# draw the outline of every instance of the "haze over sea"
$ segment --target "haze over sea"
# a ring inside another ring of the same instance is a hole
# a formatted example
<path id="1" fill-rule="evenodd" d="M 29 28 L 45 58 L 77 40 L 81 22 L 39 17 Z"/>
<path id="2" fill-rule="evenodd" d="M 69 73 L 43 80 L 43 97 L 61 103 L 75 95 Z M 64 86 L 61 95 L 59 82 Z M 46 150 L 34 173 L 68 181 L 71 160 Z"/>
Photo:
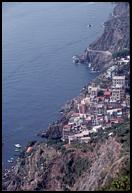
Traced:
<path id="1" fill-rule="evenodd" d="M 20 2 L 22 3 L 3 3 L 2 8 L 2 80 L 2 136 L 4 144 L 3 147 L 3 167 L 9 167 L 10 163 L 6 161 L 15 155 L 15 151 L 14 144 L 19 143 L 24 147 L 29 140 L 35 139 L 36 133 L 45 128 L 59 117 L 59 108 L 64 105 L 67 100 L 69 100 L 78 95 L 83 86 L 85 85 L 97 75 L 90 73 L 87 65 L 78 65 L 72 64 L 72 55 L 81 54 L 89 44 L 95 40 L 102 34 L 103 30 L 102 24 L 107 20 L 109 15 L 113 9 L 113 5 L 110 3 L 87 3 L 89 2 L 67 3 L 64 2 L 60 3 L 40 3 Z M 91 24 L 91 28 L 86 27 Z"/>

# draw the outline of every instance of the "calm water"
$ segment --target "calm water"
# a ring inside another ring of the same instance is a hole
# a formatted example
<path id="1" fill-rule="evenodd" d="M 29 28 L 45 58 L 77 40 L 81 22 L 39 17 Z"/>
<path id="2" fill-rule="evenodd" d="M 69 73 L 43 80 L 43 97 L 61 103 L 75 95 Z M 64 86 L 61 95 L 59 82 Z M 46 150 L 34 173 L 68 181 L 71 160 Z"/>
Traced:
<path id="1" fill-rule="evenodd" d="M 15 149 L 14 144 L 19 143 L 24 146 L 29 140 L 34 139 L 37 132 L 45 128 L 47 128 L 48 124 L 57 119 L 59 115 L 58 111 L 63 104 L 68 100 L 79 94 L 81 88 L 92 79 L 95 78 L 95 74 L 90 74 L 87 66 L 81 65 L 76 65 L 72 64 L 72 56 L 83 52 L 85 48 L 99 36 L 102 34 L 103 30 L 102 23 L 106 21 L 113 8 L 112 3 L 3 3 L 2 12 L 2 30 L 3 36 L 2 41 L 3 53 L 2 51 L 3 59 L 3 73 L 2 82 L 3 91 L 2 95 L 3 99 L 2 111 L 3 137 L 4 144 L 3 149 L 3 166 L 9 167 L 7 160 L 11 157 L 14 157 Z M 92 24 L 92 28 L 87 28 L 87 24 Z"/>

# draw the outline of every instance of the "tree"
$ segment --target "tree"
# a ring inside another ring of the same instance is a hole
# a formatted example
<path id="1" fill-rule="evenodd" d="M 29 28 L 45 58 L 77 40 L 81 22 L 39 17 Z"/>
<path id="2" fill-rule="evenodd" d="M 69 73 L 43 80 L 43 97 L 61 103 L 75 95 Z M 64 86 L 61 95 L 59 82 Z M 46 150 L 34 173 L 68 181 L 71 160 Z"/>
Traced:
<path id="1" fill-rule="evenodd" d="M 104 95 L 104 91 L 102 90 L 98 91 L 97 97 L 98 96 L 99 97 Z"/>

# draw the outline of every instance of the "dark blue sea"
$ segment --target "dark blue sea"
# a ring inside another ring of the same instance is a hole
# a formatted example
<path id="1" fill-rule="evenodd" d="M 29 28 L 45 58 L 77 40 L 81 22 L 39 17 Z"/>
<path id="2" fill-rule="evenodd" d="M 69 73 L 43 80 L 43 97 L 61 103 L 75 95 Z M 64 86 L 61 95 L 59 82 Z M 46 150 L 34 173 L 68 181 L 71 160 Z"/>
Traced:
<path id="1" fill-rule="evenodd" d="M 3 168 L 11 166 L 8 161 L 12 156 L 15 160 L 15 153 L 16 155 L 14 144 L 20 143 L 24 147 L 29 140 L 33 140 L 38 132 L 45 128 L 59 117 L 59 108 L 64 105 L 67 100 L 69 100 L 78 95 L 83 86 L 96 77 L 97 74 L 91 74 L 88 69 L 87 65 L 76 65 L 72 63 L 72 55 L 81 54 L 89 44 L 98 38 L 103 32 L 103 22 L 107 20 L 113 9 L 113 3 L 90 3 L 86 2 L 70 3 L 55 3 L 51 2 L 47 3 L 36 2 L 32 3 L 28 2 L 14 3 L 6 3 L 8 2 L 2 4 L 2 128 L 2 136 L 4 144 L 2 148 L 3 159 Z M 91 24 L 91 29 L 87 26 Z"/>

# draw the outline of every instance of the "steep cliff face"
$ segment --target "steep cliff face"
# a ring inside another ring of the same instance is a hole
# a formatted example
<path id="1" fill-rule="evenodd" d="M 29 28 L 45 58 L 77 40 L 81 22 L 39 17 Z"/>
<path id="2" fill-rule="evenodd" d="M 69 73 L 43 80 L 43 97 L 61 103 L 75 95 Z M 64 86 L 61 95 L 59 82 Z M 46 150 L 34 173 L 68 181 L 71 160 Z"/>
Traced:
<path id="1" fill-rule="evenodd" d="M 122 188 L 122 180 L 121 183 L 121 188 L 124 190 L 129 190 L 129 185 L 130 143 L 130 123 L 128 120 L 118 127 L 105 130 L 101 130 L 96 134 L 91 135 L 91 141 L 87 144 L 78 144 L 69 146 L 64 145 L 63 142 L 56 142 L 53 147 L 43 142 L 33 144 L 31 152 L 27 153 L 26 148 L 12 171 L 5 175 L 4 177 L 2 186 L 3 190 L 14 191 L 26 190 L 41 191 L 60 191 L 73 190 L 77 191 L 79 190 L 83 191 L 98 190 L 107 186 L 108 188 L 113 179 L 117 178 L 121 174 L 125 180 L 128 179 L 128 181 L 124 183 Z M 128 4 L 124 3 L 119 3 L 114 10 L 114 18 L 105 23 L 106 27 L 103 35 L 95 43 L 91 44 L 91 49 L 93 49 L 113 52 L 122 49 L 126 47 L 129 48 L 129 35 L 127 34 L 129 30 L 128 9 Z M 48 131 L 43 135 L 51 139 L 57 140 L 61 138 L 63 124 L 67 123 L 68 115 L 66 118 L 62 117 L 61 121 L 49 127 Z M 106 65 L 106 63 L 111 61 L 111 54 L 108 52 L 93 53 L 86 51 L 87 57 L 93 57 L 92 61 L 96 68 Z M 68 113 L 74 105 L 73 101 L 66 109 Z M 109 135 L 110 132 L 114 133 L 110 138 Z M 121 25 L 123 29 L 121 30 Z"/>
<path id="2" fill-rule="evenodd" d="M 129 9 L 127 13 L 126 12 L 122 14 L 124 15 L 118 14 L 120 15 L 114 15 L 111 20 L 107 21 L 104 25 L 105 25 L 104 33 L 103 34 L 97 41 L 90 45 L 90 46 L 92 49 L 105 50 L 103 51 L 108 50 L 112 52 L 119 51 L 125 48 L 127 48 L 129 49 L 129 15 L 128 16 L 129 11 Z M 126 9 L 129 7 L 125 7 Z"/>
<path id="3" fill-rule="evenodd" d="M 129 144 L 130 138 L 129 134 L 130 128 L 130 122 L 126 122 L 117 129 L 113 128 L 105 131 L 103 130 L 98 133 L 98 135 L 94 134 L 91 137 L 91 142 L 87 144 L 64 145 L 61 141 L 58 149 L 55 145 L 52 147 L 43 142 L 34 144 L 31 152 L 23 154 L 12 172 L 8 174 L 3 182 L 3 190 L 14 191 L 26 190 L 41 191 L 60 191 L 73 190 L 77 191 L 80 190 L 85 191 L 96 190 L 100 189 L 104 187 L 117 177 L 123 172 L 122 177 L 126 176 L 129 180 L 129 168 L 130 158 L 129 151 L 130 153 Z M 109 132 L 113 132 L 113 136 L 110 137 L 108 136 Z M 126 187 L 123 188 L 126 190 Z"/>
<path id="4" fill-rule="evenodd" d="M 104 32 L 101 37 L 99 37 L 96 41 L 89 45 L 89 48 L 93 50 L 108 51 L 112 52 L 111 53 L 119 51 L 124 49 L 125 48 L 129 49 L 130 35 L 130 20 L 129 15 L 130 17 L 129 10 L 129 3 L 123 2 L 121 2 L 116 5 L 113 12 L 113 16 L 108 21 L 104 23 Z M 106 58 L 108 58 L 108 60 L 106 59 L 104 60 L 101 53 L 97 53 L 95 57 L 92 57 L 91 61 L 90 61 L 95 68 L 100 68 L 105 66 L 105 64 L 110 62 L 112 58 L 112 56 L 110 60 L 106 54 L 105 57 Z M 103 60 L 103 64 L 102 62 Z"/>
<path id="5" fill-rule="evenodd" d="M 73 189 L 77 191 L 93 191 L 98 189 L 102 187 L 107 183 L 109 182 L 109 180 L 116 176 L 119 172 L 122 166 L 123 161 L 128 158 L 124 157 L 120 157 L 120 154 L 121 144 L 120 144 L 113 139 L 112 138 L 108 140 L 107 140 L 105 144 L 101 145 L 101 146 L 98 152 L 98 157 L 96 160 L 93 164 L 89 171 L 85 172 L 81 178 L 75 184 Z"/>
<path id="6" fill-rule="evenodd" d="M 130 188 L 130 127 L 129 122 L 125 122 L 117 128 L 113 129 L 114 135 L 117 137 L 110 137 L 105 141 L 102 143 L 97 142 L 96 146 L 95 147 L 95 151 L 97 152 L 97 156 L 95 160 L 91 166 L 90 169 L 85 171 L 82 176 L 78 179 L 74 185 L 72 190 L 77 191 L 91 191 L 102 190 L 106 191 L 106 190 L 110 191 L 129 190 Z M 103 140 L 101 139 L 100 138 L 100 142 Z"/>

